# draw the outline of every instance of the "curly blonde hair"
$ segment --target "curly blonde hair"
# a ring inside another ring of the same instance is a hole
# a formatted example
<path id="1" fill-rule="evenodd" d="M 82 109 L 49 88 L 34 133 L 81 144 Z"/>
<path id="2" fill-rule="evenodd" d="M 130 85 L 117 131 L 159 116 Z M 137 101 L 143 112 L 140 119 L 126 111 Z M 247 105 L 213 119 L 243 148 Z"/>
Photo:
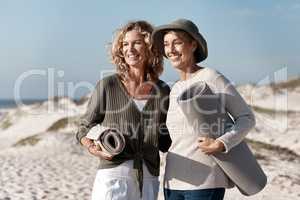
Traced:
<path id="1" fill-rule="evenodd" d="M 112 44 L 111 53 L 112 61 L 116 66 L 117 72 L 120 76 L 122 80 L 129 80 L 129 67 L 125 60 L 122 50 L 123 46 L 123 40 L 126 33 L 132 30 L 136 30 L 143 35 L 146 46 L 147 51 L 146 52 L 146 68 L 145 75 L 146 81 L 157 81 L 159 77 L 163 71 L 163 55 L 161 55 L 155 46 L 151 42 L 151 34 L 153 30 L 153 26 L 144 20 L 136 21 L 130 22 L 123 26 L 122 28 L 118 29 L 115 37 Z"/>

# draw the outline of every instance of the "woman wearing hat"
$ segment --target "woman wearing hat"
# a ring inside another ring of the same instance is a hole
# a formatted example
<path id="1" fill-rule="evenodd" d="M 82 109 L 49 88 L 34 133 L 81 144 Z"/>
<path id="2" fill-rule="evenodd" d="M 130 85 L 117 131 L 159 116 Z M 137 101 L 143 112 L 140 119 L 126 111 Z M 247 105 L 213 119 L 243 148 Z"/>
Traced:
<path id="1" fill-rule="evenodd" d="M 194 23 L 185 19 L 179 19 L 167 25 L 160 26 L 155 29 L 152 35 L 153 41 L 165 52 L 162 52 L 179 74 L 180 78 L 173 86 L 170 93 L 170 105 L 167 117 L 167 125 L 172 140 L 172 144 L 166 159 L 166 163 L 164 187 L 164 195 L 166 200 L 216 200 L 223 199 L 226 188 L 233 187 L 233 184 L 215 161 L 210 155 L 218 153 L 227 153 L 242 141 L 251 128 L 253 128 L 255 124 L 254 114 L 235 88 L 226 77 L 219 72 L 211 68 L 205 67 L 198 64 L 207 58 L 208 53 L 207 44 L 205 40 Z M 193 132 L 193 128 L 181 110 L 177 102 L 178 96 L 193 84 L 200 81 L 205 82 L 214 93 L 218 94 L 222 94 L 222 102 L 226 110 L 233 119 L 233 126 L 220 136 L 215 139 L 208 137 L 201 137 Z"/>

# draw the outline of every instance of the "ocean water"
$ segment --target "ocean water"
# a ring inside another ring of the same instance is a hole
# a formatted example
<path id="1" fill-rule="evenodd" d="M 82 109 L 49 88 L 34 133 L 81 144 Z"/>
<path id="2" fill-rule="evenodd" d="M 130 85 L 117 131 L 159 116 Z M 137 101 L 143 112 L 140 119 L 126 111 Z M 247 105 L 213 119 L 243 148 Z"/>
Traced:
<path id="1" fill-rule="evenodd" d="M 0 109 L 13 108 L 17 106 L 16 101 L 13 99 L 0 99 Z M 27 100 L 22 100 L 22 103 L 27 105 L 31 104 L 46 101 L 42 99 L 25 99 Z"/>

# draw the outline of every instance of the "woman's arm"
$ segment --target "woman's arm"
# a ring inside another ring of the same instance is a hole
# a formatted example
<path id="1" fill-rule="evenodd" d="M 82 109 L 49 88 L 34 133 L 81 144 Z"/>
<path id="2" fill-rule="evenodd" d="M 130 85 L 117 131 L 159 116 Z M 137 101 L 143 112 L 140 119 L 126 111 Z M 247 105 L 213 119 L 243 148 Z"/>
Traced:
<path id="1" fill-rule="evenodd" d="M 234 124 L 229 129 L 225 130 L 225 133 L 221 136 L 215 139 L 206 137 L 199 137 L 197 142 L 200 150 L 204 153 L 209 155 L 215 153 L 222 152 L 227 153 L 232 148 L 238 144 L 244 139 L 247 134 L 255 125 L 255 118 L 253 112 L 244 100 L 236 89 L 227 78 L 225 78 L 222 74 L 218 72 L 213 70 L 208 76 L 210 76 L 210 82 L 209 84 L 213 89 L 216 94 L 220 95 L 221 103 L 224 108 L 223 112 L 226 112 L 230 114 L 234 121 Z"/>
<path id="2" fill-rule="evenodd" d="M 166 94 L 162 100 L 162 104 L 160 105 L 160 109 L 162 109 L 161 115 L 160 117 L 159 136 L 159 150 L 163 152 L 167 152 L 170 147 L 172 143 L 171 137 L 170 137 L 168 129 L 166 125 L 166 120 L 167 114 L 169 107 L 169 99 L 170 89 L 168 85 L 164 83 L 165 85 L 164 90 L 165 88 L 164 92 L 166 92 Z"/>
<path id="3" fill-rule="evenodd" d="M 105 114 L 105 95 L 104 88 L 102 84 L 102 81 L 99 81 L 96 86 L 89 100 L 88 106 L 86 112 L 80 119 L 79 126 L 78 130 L 76 134 L 76 138 L 79 143 L 85 146 L 89 146 L 92 142 L 93 141 L 86 138 L 85 137 L 90 129 L 97 124 L 101 123 L 103 121 Z"/>
<path id="4" fill-rule="evenodd" d="M 80 122 L 78 130 L 76 134 L 76 138 L 78 142 L 82 145 L 87 148 L 90 153 L 95 156 L 100 157 L 107 160 L 112 160 L 112 156 L 106 154 L 101 150 L 100 146 L 96 145 L 95 144 L 93 140 L 86 137 L 85 137 L 90 129 L 94 126 L 102 122 L 104 118 L 105 114 L 105 109 L 106 99 L 104 89 L 104 85 L 103 87 L 102 81 L 99 81 L 96 86 L 89 100 L 89 101 L 86 113 L 84 115 L 80 120 Z"/>
<path id="5" fill-rule="evenodd" d="M 225 134 L 216 139 L 220 141 L 224 144 L 225 148 L 225 154 L 232 148 L 241 142 L 252 128 L 255 126 L 255 117 L 251 109 L 244 100 L 236 89 L 230 82 L 230 81 L 221 74 L 218 74 L 216 80 L 216 85 L 218 89 L 222 96 L 222 104 L 225 105 L 225 110 L 230 114 L 234 121 L 233 126 L 229 130 L 225 130 Z"/>

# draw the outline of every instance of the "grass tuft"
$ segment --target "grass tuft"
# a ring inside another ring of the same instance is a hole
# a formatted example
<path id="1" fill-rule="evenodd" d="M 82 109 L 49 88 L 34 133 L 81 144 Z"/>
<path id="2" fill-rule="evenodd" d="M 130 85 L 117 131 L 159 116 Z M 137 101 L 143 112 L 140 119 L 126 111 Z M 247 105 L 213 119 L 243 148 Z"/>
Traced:
<path id="1" fill-rule="evenodd" d="M 22 139 L 12 146 L 17 147 L 24 146 L 28 145 L 33 146 L 37 144 L 41 139 L 37 136 L 39 135 L 35 135 Z"/>

